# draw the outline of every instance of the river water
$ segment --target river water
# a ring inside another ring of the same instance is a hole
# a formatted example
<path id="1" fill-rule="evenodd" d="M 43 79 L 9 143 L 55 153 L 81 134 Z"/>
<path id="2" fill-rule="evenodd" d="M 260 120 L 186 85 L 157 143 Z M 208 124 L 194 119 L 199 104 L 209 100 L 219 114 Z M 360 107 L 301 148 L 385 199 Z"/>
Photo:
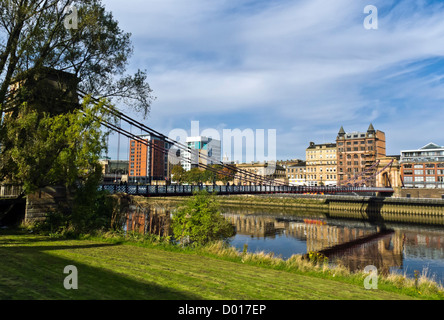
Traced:
<path id="1" fill-rule="evenodd" d="M 383 225 L 376 225 L 365 221 L 330 218 L 328 214 L 314 211 L 309 212 L 300 210 L 290 211 L 285 209 L 277 210 L 224 207 L 223 214 L 236 228 L 236 235 L 229 240 L 231 245 L 242 251 L 246 244 L 249 252 L 261 252 L 272 253 L 286 260 L 294 254 L 303 254 L 313 251 L 318 251 L 374 235 L 383 228 L 393 231 L 367 242 L 338 250 L 329 256 L 329 261 L 339 261 L 353 271 L 362 270 L 368 265 L 375 265 L 380 273 L 394 272 L 403 274 L 413 278 L 416 270 L 439 283 L 444 284 L 444 226 L 416 225 L 389 223 Z"/>

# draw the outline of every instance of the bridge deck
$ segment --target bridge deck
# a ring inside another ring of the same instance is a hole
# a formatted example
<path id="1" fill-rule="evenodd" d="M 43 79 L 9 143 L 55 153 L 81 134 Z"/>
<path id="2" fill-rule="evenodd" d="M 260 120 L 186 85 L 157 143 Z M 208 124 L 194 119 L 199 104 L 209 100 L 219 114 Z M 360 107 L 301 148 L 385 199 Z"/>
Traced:
<path id="1" fill-rule="evenodd" d="M 352 187 L 324 187 L 268 186 L 211 186 L 187 186 L 175 185 L 167 186 L 145 185 L 129 185 L 107 184 L 103 184 L 100 190 L 106 190 L 113 194 L 118 193 L 150 197 L 162 196 L 189 196 L 199 191 L 205 190 L 212 194 L 214 192 L 220 195 L 239 194 L 277 194 L 281 193 L 308 194 L 315 194 L 368 193 L 392 193 L 395 191 L 391 188 Z"/>

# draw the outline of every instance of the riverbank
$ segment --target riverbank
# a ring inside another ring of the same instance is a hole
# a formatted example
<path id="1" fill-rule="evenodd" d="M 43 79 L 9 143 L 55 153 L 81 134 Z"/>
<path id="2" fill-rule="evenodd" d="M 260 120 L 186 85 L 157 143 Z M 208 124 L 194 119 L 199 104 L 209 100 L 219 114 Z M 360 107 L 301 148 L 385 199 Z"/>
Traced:
<path id="1" fill-rule="evenodd" d="M 314 210 L 328 214 L 331 218 L 363 219 L 374 222 L 390 222 L 413 223 L 444 226 L 444 200 L 440 199 L 427 199 L 380 197 L 361 196 L 329 195 L 320 195 L 271 194 L 267 195 L 244 195 L 216 196 L 222 206 L 236 206 L 262 208 L 273 209 L 277 208 L 289 210 L 303 209 L 304 210 Z M 136 197 L 143 202 L 158 204 L 165 206 L 177 205 L 186 201 L 188 197 L 164 197 L 148 198 Z"/>
<path id="2" fill-rule="evenodd" d="M 130 239 L 119 236 L 84 237 L 80 240 L 52 239 L 46 236 L 7 232 L 3 230 L 0 233 L 0 267 L 1 273 L 0 299 L 50 300 L 54 299 L 121 300 L 131 299 L 154 300 L 160 299 L 167 300 L 294 300 L 298 299 L 311 300 L 366 300 L 381 299 L 385 300 L 426 299 L 444 299 L 444 293 L 432 288 L 426 281 L 419 283 L 417 287 L 406 279 L 388 280 L 380 277 L 377 290 L 365 290 L 363 283 L 366 274 L 349 274 L 346 270 L 330 269 L 324 266 L 314 266 L 312 262 L 303 260 L 298 257 L 284 261 L 270 255 L 245 253 L 218 244 L 197 249 L 185 249 L 160 242 L 148 241 L 139 235 Z M 68 264 L 78 267 L 79 290 L 66 290 L 63 286 L 63 270 Z"/>

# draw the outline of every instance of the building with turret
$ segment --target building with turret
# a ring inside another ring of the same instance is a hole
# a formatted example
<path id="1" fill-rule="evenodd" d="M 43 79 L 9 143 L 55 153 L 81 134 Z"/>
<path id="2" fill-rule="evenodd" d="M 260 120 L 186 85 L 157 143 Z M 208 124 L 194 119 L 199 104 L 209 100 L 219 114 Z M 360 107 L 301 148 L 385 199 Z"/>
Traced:
<path id="1" fill-rule="evenodd" d="M 376 179 L 375 174 L 378 168 L 378 163 L 382 158 L 386 157 L 386 144 L 385 133 L 379 130 L 375 130 L 371 123 L 366 132 L 346 132 L 342 126 L 340 129 L 336 140 L 337 148 L 337 185 L 355 185 L 376 186 Z"/>

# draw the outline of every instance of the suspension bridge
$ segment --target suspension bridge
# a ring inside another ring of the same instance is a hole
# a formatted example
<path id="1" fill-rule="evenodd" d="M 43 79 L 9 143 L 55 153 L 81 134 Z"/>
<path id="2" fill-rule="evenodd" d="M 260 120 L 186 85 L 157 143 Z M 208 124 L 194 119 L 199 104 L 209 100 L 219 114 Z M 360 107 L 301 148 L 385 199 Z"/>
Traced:
<path id="1" fill-rule="evenodd" d="M 225 186 L 209 185 L 194 186 L 188 185 L 172 185 L 168 186 L 150 185 L 132 185 L 104 184 L 100 186 L 101 190 L 105 190 L 113 194 L 123 193 L 133 195 L 149 197 L 182 196 L 189 196 L 197 192 L 205 190 L 210 193 L 215 193 L 219 195 L 257 194 L 307 194 L 312 195 L 316 194 L 357 195 L 378 194 L 388 195 L 393 193 L 393 188 L 351 187 L 318 187 L 296 186 L 269 185 L 259 186 L 229 185 Z"/>
<path id="2" fill-rule="evenodd" d="M 368 169 L 337 187 L 323 186 L 290 186 L 286 183 L 273 177 L 273 175 L 260 175 L 221 161 L 217 162 L 218 167 L 206 164 L 205 161 L 196 161 L 192 164 L 202 169 L 207 170 L 219 175 L 228 177 L 231 181 L 235 180 L 239 181 L 238 185 L 202 185 L 198 186 L 182 185 L 158 185 L 104 184 L 99 187 L 112 193 L 123 193 L 148 197 L 163 196 L 192 195 L 195 191 L 204 190 L 222 195 L 235 194 L 274 194 L 278 193 L 309 194 L 379 194 L 390 195 L 395 191 L 391 188 L 364 187 L 366 182 L 382 172 L 393 163 L 389 163 L 384 169 L 376 171 L 380 162 L 375 163 Z M 175 154 L 174 150 L 190 153 L 198 153 L 199 159 L 207 160 L 208 164 L 215 161 L 207 155 L 167 136 L 132 118 L 108 104 L 103 104 L 104 111 L 111 115 L 118 120 L 113 123 L 106 120 L 97 118 L 101 125 L 119 135 L 119 141 L 121 136 L 137 141 L 142 144 L 168 156 Z M 141 139 L 140 136 L 122 128 L 122 122 L 126 122 L 133 128 L 140 130 L 141 134 L 148 134 L 164 141 L 174 147 L 166 148 L 147 140 Z M 183 157 L 182 160 L 191 163 L 191 158 Z M 85 97 L 87 93 L 79 91 L 80 97 Z M 100 102 L 96 99 L 92 98 L 96 102 Z M 363 179 L 358 178 L 363 175 Z"/>

